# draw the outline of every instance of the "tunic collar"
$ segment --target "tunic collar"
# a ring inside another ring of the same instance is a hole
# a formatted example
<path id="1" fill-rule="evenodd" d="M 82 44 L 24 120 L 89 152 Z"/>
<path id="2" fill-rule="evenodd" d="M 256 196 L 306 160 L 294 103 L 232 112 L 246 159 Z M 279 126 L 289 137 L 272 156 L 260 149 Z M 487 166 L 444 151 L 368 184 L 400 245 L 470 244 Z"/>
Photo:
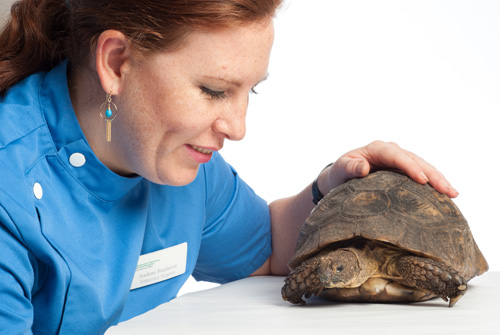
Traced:
<path id="1" fill-rule="evenodd" d="M 42 82 L 40 94 L 41 107 L 59 159 L 62 164 L 88 191 L 101 200 L 111 202 L 121 198 L 140 182 L 144 178 L 140 177 L 129 178 L 121 176 L 108 169 L 95 155 L 87 141 L 76 117 L 69 94 L 67 78 L 67 62 L 66 60 L 46 74 Z M 100 104 L 96 104 L 96 112 L 98 109 Z M 95 117 L 99 117 L 98 111 Z"/>

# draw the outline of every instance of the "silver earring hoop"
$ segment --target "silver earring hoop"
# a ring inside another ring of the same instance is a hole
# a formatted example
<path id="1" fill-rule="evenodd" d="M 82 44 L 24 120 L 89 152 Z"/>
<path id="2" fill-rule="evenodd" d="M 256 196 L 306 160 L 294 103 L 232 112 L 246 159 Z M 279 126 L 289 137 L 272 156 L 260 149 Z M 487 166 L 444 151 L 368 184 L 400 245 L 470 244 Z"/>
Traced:
<path id="1" fill-rule="evenodd" d="M 106 94 L 106 100 L 100 107 L 100 117 L 105 120 L 106 126 L 106 141 L 109 142 L 111 141 L 111 129 L 112 121 L 114 121 L 118 113 L 118 109 L 115 103 L 112 102 L 111 93 L 112 93 L 110 90 L 110 94 Z"/>

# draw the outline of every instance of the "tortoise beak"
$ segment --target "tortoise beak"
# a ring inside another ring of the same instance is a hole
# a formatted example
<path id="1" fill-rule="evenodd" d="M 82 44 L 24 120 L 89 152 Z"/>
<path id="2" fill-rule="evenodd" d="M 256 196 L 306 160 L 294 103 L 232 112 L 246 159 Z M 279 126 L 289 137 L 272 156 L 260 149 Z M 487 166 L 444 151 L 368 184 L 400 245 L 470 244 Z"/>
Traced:
<path id="1" fill-rule="evenodd" d="M 318 270 L 318 276 L 321 282 L 328 288 L 339 287 L 343 286 L 344 282 L 342 276 L 337 273 L 334 272 L 330 266 L 326 267 L 323 267 L 319 269 Z M 340 285 L 337 284 L 342 284 Z"/>
<path id="2" fill-rule="evenodd" d="M 323 284 L 327 284 L 333 281 L 334 279 L 331 272 L 324 269 L 318 271 L 318 276 L 320 280 Z"/>

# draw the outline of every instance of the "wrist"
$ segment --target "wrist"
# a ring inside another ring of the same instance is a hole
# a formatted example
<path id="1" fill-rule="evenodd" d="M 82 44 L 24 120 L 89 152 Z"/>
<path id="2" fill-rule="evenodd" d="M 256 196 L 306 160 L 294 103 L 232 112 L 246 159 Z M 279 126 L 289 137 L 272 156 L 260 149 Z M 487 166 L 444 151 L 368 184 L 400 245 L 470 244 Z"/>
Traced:
<path id="1" fill-rule="evenodd" d="M 316 206 L 320 200 L 328 193 L 327 191 L 323 192 L 321 191 L 319 186 L 320 184 L 320 179 L 322 179 L 322 175 L 324 171 L 328 169 L 334 163 L 330 163 L 322 170 L 318 176 L 314 181 L 312 185 L 312 189 L 311 189 L 313 197 L 313 202 Z"/>

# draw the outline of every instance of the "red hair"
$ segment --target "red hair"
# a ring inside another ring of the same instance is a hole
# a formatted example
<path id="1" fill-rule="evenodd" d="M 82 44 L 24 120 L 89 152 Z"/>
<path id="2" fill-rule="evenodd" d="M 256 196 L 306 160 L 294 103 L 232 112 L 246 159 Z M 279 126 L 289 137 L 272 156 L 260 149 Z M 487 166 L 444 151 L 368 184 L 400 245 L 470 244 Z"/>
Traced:
<path id="1" fill-rule="evenodd" d="M 216 29 L 249 23 L 274 17 L 283 0 L 107 0 L 19 0 L 12 6 L 10 19 L 0 34 L 0 95 L 13 85 L 33 73 L 43 70 L 49 70 L 67 57 L 74 66 L 86 66 L 95 48 L 98 38 L 103 31 L 113 29 L 120 31 L 127 37 L 134 51 L 145 55 L 149 53 L 176 48 L 182 43 L 189 32 L 198 29 Z"/>

